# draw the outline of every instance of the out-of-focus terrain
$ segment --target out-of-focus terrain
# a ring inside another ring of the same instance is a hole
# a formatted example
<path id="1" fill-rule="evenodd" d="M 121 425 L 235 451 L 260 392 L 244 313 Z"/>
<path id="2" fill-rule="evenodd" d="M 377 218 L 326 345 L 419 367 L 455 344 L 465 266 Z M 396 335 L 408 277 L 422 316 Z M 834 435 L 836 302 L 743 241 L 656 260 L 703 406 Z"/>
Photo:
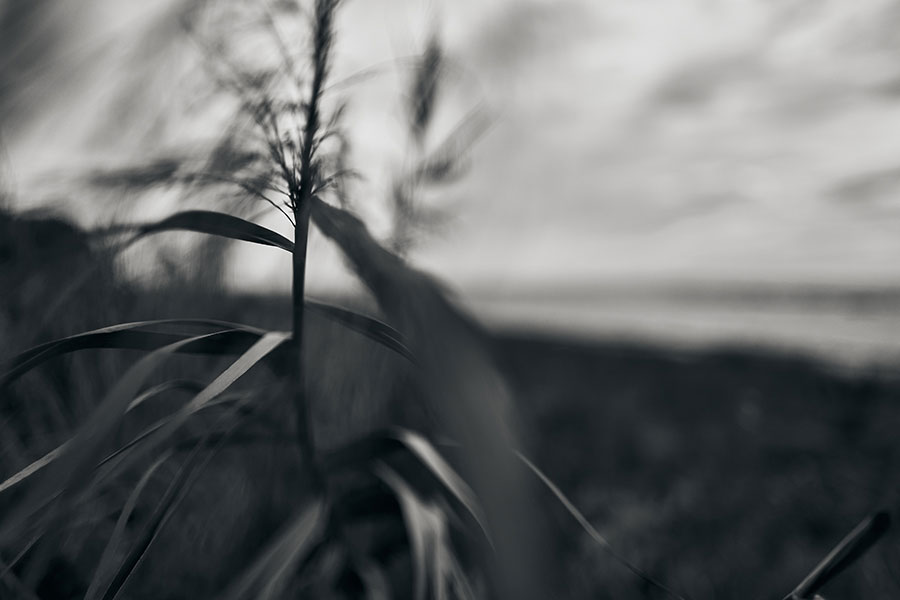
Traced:
<path id="1" fill-rule="evenodd" d="M 484 313 L 495 357 L 508 377 L 526 423 L 528 451 L 620 553 L 655 576 L 696 598 L 769 597 L 788 590 L 864 515 L 880 507 L 896 512 L 900 502 L 898 425 L 900 421 L 900 380 L 884 362 L 837 367 L 835 361 L 761 347 L 651 342 L 543 325 L 513 327 Z M 172 284 L 142 291 L 119 282 L 103 267 L 88 282 L 67 292 L 65 309 L 44 313 L 72 275 L 48 257 L 46 265 L 24 273 L 5 261 L 7 313 L 3 352 L 6 357 L 36 342 L 115 320 L 201 316 L 276 328 L 288 325 L 289 299 L 276 295 L 251 295 Z M 237 539 L 258 539 L 289 501 L 291 490 L 278 480 L 292 464 L 275 448 L 228 452 L 198 484 L 176 527 L 155 549 L 158 568 L 181 574 L 189 593 L 198 593 L 224 569 L 244 559 L 223 549 Z M 412 422 L 401 361 L 353 334 L 311 320 L 311 372 L 320 442 L 326 446 L 399 418 Z M 61 441 L 137 354 L 87 350 L 82 356 L 59 359 L 15 384 L 4 408 L 4 474 L 21 467 Z M 555 551 L 566 559 L 573 598 L 644 598 L 655 594 L 597 548 L 561 510 L 557 516 L 559 544 Z M 896 532 L 828 590 L 832 598 L 891 597 L 900 591 L 900 539 Z M 135 585 L 149 594 L 178 593 L 179 588 L 156 580 L 151 573 Z M 185 363 L 182 376 L 202 379 L 216 361 L 204 359 Z M 87 558 L 96 544 L 89 536 L 68 541 Z M 203 551 L 206 560 L 186 560 L 183 555 L 191 546 Z M 191 533 L 213 524 L 215 534 L 193 538 Z M 629 305 L 609 298 L 608 305 Z"/>

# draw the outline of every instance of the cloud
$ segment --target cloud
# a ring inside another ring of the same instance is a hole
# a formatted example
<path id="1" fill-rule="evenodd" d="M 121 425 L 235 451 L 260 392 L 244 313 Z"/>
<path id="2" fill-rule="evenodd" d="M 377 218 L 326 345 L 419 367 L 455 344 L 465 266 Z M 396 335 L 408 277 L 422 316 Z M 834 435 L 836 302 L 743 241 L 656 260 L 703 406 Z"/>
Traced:
<path id="1" fill-rule="evenodd" d="M 467 41 L 470 46 L 470 58 L 494 71 L 516 71 L 536 60 L 556 60 L 574 47 L 587 36 L 598 34 L 602 29 L 596 13 L 590 10 L 586 3 L 575 0 L 527 0 L 520 2 L 508 2 L 487 18 Z"/>
<path id="2" fill-rule="evenodd" d="M 30 113 L 37 95 L 29 84 L 34 81 L 40 71 L 47 68 L 58 50 L 62 29 L 59 20 L 52 18 L 51 12 L 55 7 L 55 0 L 9 0 L 0 6 L 0 119 L 7 124 L 13 119 L 26 116 Z"/>

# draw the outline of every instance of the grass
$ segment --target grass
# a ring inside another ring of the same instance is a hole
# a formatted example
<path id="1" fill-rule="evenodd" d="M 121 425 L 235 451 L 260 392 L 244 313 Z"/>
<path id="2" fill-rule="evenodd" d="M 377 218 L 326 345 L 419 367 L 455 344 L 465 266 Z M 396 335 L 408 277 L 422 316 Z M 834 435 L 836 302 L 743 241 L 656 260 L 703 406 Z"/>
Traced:
<path id="1" fill-rule="evenodd" d="M 235 566 L 226 543 L 212 544 L 219 553 L 203 553 L 217 568 L 188 576 L 192 596 L 279 598 L 314 586 L 339 592 L 356 583 L 368 595 L 394 597 L 381 570 L 388 567 L 392 554 L 363 552 L 351 538 L 374 517 L 392 516 L 391 547 L 411 563 L 411 590 L 414 597 L 472 597 L 476 588 L 504 597 L 546 597 L 550 589 L 537 561 L 540 522 L 513 454 L 515 434 L 499 376 L 482 349 L 477 326 L 448 303 L 437 284 L 383 247 L 351 212 L 323 201 L 345 175 L 334 167 L 344 160 L 329 154 L 329 138 L 339 136 L 340 107 L 327 119 L 322 99 L 330 68 L 337 0 L 315 0 L 310 17 L 309 81 L 299 73 L 270 13 L 269 23 L 283 60 L 277 73 L 247 71 L 221 58 L 228 71 L 222 82 L 239 98 L 242 115 L 249 116 L 257 134 L 219 145 L 205 169 L 186 174 L 176 160 L 151 161 L 147 167 L 92 176 L 94 184 L 145 189 L 160 185 L 226 183 L 277 208 L 293 227 L 292 240 L 236 215 L 206 210 L 185 210 L 153 223 L 116 226 L 106 233 L 126 236 L 118 248 L 128 248 L 159 232 L 186 231 L 264 245 L 292 254 L 292 285 L 288 330 L 270 330 L 208 318 L 142 319 L 75 334 L 35 346 L 13 357 L 0 384 L 6 392 L 23 376 L 56 357 L 92 349 L 140 350 L 146 354 L 113 378 L 98 400 L 85 403 L 85 414 L 45 426 L 48 450 L 11 473 L 2 484 L 5 514 L 0 529 L 3 564 L 0 579 L 12 593 L 59 594 L 57 562 L 80 560 L 79 570 L 91 574 L 74 581 L 87 598 L 104 600 L 148 593 L 148 558 L 220 451 L 231 448 L 239 432 L 262 425 L 255 438 L 294 459 L 278 461 L 293 482 L 285 511 L 268 533 L 260 526 L 243 533 L 264 532 L 253 558 Z M 420 399 L 440 419 L 443 432 L 459 443 L 454 453 L 467 483 L 423 435 L 408 429 L 378 431 L 325 452 L 312 418 L 311 342 L 306 328 L 314 312 L 404 358 Z M 390 324 L 337 306 L 308 303 L 305 292 L 306 251 L 311 221 L 342 250 Z M 219 365 L 176 379 L 162 377 L 163 367 L 183 353 L 219 357 Z M 67 305 L 80 287 L 93 295 L 101 291 L 83 276 L 66 289 L 50 289 Z M 421 142 L 433 98 L 432 93 L 418 105 L 413 125 Z M 10 415 L 26 414 L 26 422 L 12 424 L 13 433 L 34 428 L 31 406 L 20 401 Z M 74 535 L 72 524 L 82 522 L 95 531 L 106 525 L 106 536 Z M 456 553 L 481 547 L 487 562 L 465 562 Z M 170 473 L 160 493 L 150 499 L 145 494 L 167 466 Z M 101 271 L 85 243 L 83 274 Z M 55 259 L 63 259 L 73 245 L 62 241 Z M 153 597 L 183 595 L 178 585 Z M 28 457 L 34 445 L 22 443 L 20 458 Z M 359 496 L 388 499 L 371 503 L 357 502 Z M 51 221 L 31 223 L 35 232 Z M 60 551 L 70 539 L 74 549 Z M 73 229 L 71 238 L 85 242 Z"/>
<path id="2" fill-rule="evenodd" d="M 688 508 L 713 517 L 720 536 L 737 531 L 767 556 L 774 544 L 755 535 L 757 513 L 734 500 L 727 509 L 701 500 L 760 490 L 735 475 L 757 467 L 751 446 L 735 446 L 725 461 L 704 459 L 703 452 L 740 438 L 740 427 L 757 429 L 754 441 L 780 448 L 784 455 L 829 445 L 828 430 L 806 423 L 776 435 L 784 449 L 759 433 L 759 401 L 749 402 L 737 429 L 709 416 L 722 408 L 680 392 L 657 405 L 627 386 L 639 382 L 670 393 L 680 388 L 663 380 L 665 366 L 629 381 L 627 363 L 610 380 L 596 379 L 615 360 L 521 341 L 506 348 L 450 302 L 433 278 L 410 267 L 397 252 L 408 248 L 417 219 L 414 192 L 454 171 L 455 147 L 468 141 L 464 122 L 457 139 L 426 150 L 441 64 L 441 50 L 433 37 L 413 78 L 409 135 L 418 159 L 395 186 L 398 221 L 390 247 L 384 246 L 348 208 L 341 103 L 326 97 L 337 1 L 315 0 L 309 14 L 308 78 L 267 13 L 281 62 L 275 71 L 248 70 L 219 55 L 219 81 L 235 97 L 251 129 L 234 128 L 198 170 L 195 161 L 151 160 L 144 167 L 92 174 L 92 184 L 116 190 L 179 186 L 198 193 L 228 186 L 281 212 L 292 228 L 292 240 L 234 213 L 189 208 L 152 223 L 120 224 L 97 238 L 57 220 L 2 217 L 7 234 L 2 273 L 8 291 L 2 323 L 14 347 L 4 348 L 2 482 L 0 486 L 0 588 L 5 596 L 31 598 L 281 598 L 285 597 L 458 598 L 642 597 L 653 593 L 727 596 L 724 567 L 772 572 L 763 592 L 790 590 L 835 541 L 827 531 L 818 545 L 792 555 L 778 554 L 780 569 L 747 553 L 731 563 L 703 562 L 673 544 L 674 518 Z M 292 255 L 292 294 L 284 302 L 240 300 L 210 281 L 150 291 L 124 284 L 115 271 L 115 253 L 173 230 L 263 246 Z M 375 302 L 366 312 L 309 300 L 304 287 L 310 226 L 336 244 Z M 887 445 L 886 434 L 855 409 L 846 411 L 849 427 L 878 453 Z M 591 468 L 604 474 L 601 497 L 586 495 L 577 483 Z M 680 464 L 708 470 L 711 478 L 670 479 Z M 580 538 L 553 523 L 560 514 L 591 534 Z M 607 560 L 590 557 L 576 540 L 585 539 L 607 550 Z M 601 534 L 593 525 L 620 509 L 609 522 L 622 528 Z M 557 486 L 517 450 L 553 471 Z M 832 514 L 860 517 L 868 507 L 854 506 Z M 894 417 L 893 405 L 876 405 L 879 419 Z M 773 491 L 791 490 L 792 469 Z M 582 458 L 554 446 L 576 443 Z M 881 535 L 882 518 L 861 539 Z M 648 471 L 656 495 L 644 497 Z M 586 519 L 564 492 L 589 509 Z M 720 374 L 707 363 L 706 380 Z M 567 561 L 547 555 L 555 547 Z"/>
<path id="3" fill-rule="evenodd" d="M 897 507 L 896 448 L 892 431 L 900 410 L 900 384 L 877 374 L 840 374 L 809 360 L 734 351 L 671 353 L 662 348 L 571 341 L 504 332 L 491 342 L 519 403 L 532 457 L 619 552 L 646 571 L 692 598 L 770 597 L 794 587 L 862 516 L 879 507 Z M 291 507 L 293 455 L 251 440 L 251 430 L 237 444 L 220 452 L 192 488 L 172 522 L 155 543 L 133 586 L 151 597 L 177 597 L 173 580 L 183 581 L 182 597 L 197 597 L 223 574 L 252 559 L 254 550 Z M 313 417 L 323 445 L 331 448 L 410 416 L 401 401 L 411 397 L 400 357 L 379 351 L 369 340 L 324 320 L 313 321 L 309 335 L 323 341 L 314 358 L 316 376 L 311 394 L 334 402 L 313 403 Z M 629 572 L 598 551 L 559 506 L 550 501 L 546 510 L 553 516 L 559 555 L 565 557 L 570 597 L 652 597 Z M 278 329 L 288 322 L 289 298 L 228 295 L 202 307 L 176 288 L 136 297 L 136 306 L 120 306 L 127 319 L 153 311 L 182 315 L 197 311 L 216 318 Z M 897 560 L 900 541 L 893 532 L 854 567 L 834 580 L 824 591 L 825 597 L 893 597 L 898 589 Z M 157 472 L 145 492 L 150 498 L 162 493 L 173 471 Z M 93 534 L 102 540 L 114 527 L 114 513 Z M 137 476 L 119 491 L 121 508 L 136 483 Z M 87 367 L 108 350 L 92 350 L 84 356 Z M 78 565 L 79 576 L 91 573 L 89 566 Z M 189 365 L 211 370 L 200 358 Z M 178 395 L 164 400 L 178 406 Z M 109 386 L 117 372 L 105 374 Z M 65 368 L 59 360 L 49 367 Z M 66 376 L 77 382 L 78 372 Z"/>
<path id="4" fill-rule="evenodd" d="M 510 331 L 497 340 L 497 353 L 523 407 L 537 450 L 533 457 L 619 552 L 656 577 L 692 598 L 774 597 L 777 591 L 792 589 L 864 515 L 885 508 L 895 513 L 900 501 L 900 485 L 892 473 L 898 461 L 895 427 L 900 410 L 900 382 L 878 371 L 848 374 L 802 358 L 737 350 L 679 351 L 609 341 L 590 343 Z M 559 525 L 573 536 L 560 542 L 570 558 L 570 574 L 576 597 L 643 597 L 629 572 L 601 558 L 562 515 Z M 900 538 L 894 530 L 853 568 L 831 582 L 822 593 L 826 598 L 893 597 L 898 591 Z"/>

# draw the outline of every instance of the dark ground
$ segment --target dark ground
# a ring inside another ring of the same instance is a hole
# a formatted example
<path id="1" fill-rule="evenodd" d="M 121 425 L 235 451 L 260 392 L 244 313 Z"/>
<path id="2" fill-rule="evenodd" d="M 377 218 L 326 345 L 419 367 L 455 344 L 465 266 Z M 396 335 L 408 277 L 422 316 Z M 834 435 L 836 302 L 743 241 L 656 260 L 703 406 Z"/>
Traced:
<path id="1" fill-rule="evenodd" d="M 849 372 L 790 356 L 735 350 L 681 351 L 603 341 L 586 342 L 503 331 L 494 340 L 496 354 L 513 387 L 527 424 L 526 449 L 622 556 L 685 595 L 698 599 L 783 598 L 864 515 L 883 508 L 900 517 L 900 379 L 883 372 Z M 8 321 L 6 352 L 61 335 L 123 319 L 201 316 L 225 319 L 266 327 L 284 327 L 288 312 L 283 298 L 188 295 L 181 287 L 119 298 L 114 310 L 98 306 L 95 294 L 59 310 L 39 332 L 27 326 L 28 320 Z M 366 408 L 367 398 L 385 395 L 395 358 L 371 360 L 371 350 L 345 352 L 360 343 L 323 328 L 315 337 L 332 341 L 313 356 L 325 395 L 354 397 L 355 406 L 329 408 L 333 415 L 353 414 L 357 430 L 385 414 Z M 569 596 L 575 598 L 663 598 L 597 547 L 562 510 L 555 509 L 562 544 L 547 551 L 567 554 Z M 900 597 L 900 532 L 900 527 L 824 591 L 828 600 Z M 135 355 L 110 358 L 108 351 L 59 363 L 55 373 L 61 393 L 96 397 Z M 20 467 L 57 443 L 51 436 L 44 447 L 27 450 L 3 472 Z M 236 505 L 206 519 L 221 523 L 246 509 Z M 211 498 L 222 498 L 216 487 L 198 492 Z M 232 487 L 235 467 L 221 469 Z M 338 421 L 334 430 L 345 436 L 348 429 Z M 28 378 L 16 389 L 27 392 Z M 87 407 L 72 410 L 77 418 Z M 189 543 L 176 537 L 170 544 Z"/>
<path id="2" fill-rule="evenodd" d="M 688 353 L 602 341 L 590 343 L 506 333 L 497 340 L 498 351 L 525 410 L 539 463 L 621 554 L 673 587 L 695 598 L 782 598 L 865 514 L 883 507 L 896 517 L 900 501 L 900 383 L 882 374 L 842 373 L 821 364 L 790 357 L 735 350 L 714 350 Z M 824 590 L 827 598 L 900 598 L 900 532 L 894 531 L 863 559 Z M 581 597 L 639 597 L 636 579 L 599 550 L 588 550 L 591 544 L 583 534 L 571 581 Z"/>

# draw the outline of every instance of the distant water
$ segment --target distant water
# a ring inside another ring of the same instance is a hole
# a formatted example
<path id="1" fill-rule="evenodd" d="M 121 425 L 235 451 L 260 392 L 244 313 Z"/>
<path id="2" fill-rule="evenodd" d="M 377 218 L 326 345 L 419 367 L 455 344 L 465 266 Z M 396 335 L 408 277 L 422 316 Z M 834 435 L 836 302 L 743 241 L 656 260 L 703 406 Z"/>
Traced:
<path id="1" fill-rule="evenodd" d="M 521 329 L 586 338 L 614 339 L 687 348 L 741 347 L 814 357 L 849 367 L 896 367 L 900 374 L 900 289 L 773 288 L 764 286 L 751 287 L 694 289 L 663 286 L 659 287 L 517 293 L 475 292 L 464 297 L 463 301 L 488 327 L 499 329 Z"/>

